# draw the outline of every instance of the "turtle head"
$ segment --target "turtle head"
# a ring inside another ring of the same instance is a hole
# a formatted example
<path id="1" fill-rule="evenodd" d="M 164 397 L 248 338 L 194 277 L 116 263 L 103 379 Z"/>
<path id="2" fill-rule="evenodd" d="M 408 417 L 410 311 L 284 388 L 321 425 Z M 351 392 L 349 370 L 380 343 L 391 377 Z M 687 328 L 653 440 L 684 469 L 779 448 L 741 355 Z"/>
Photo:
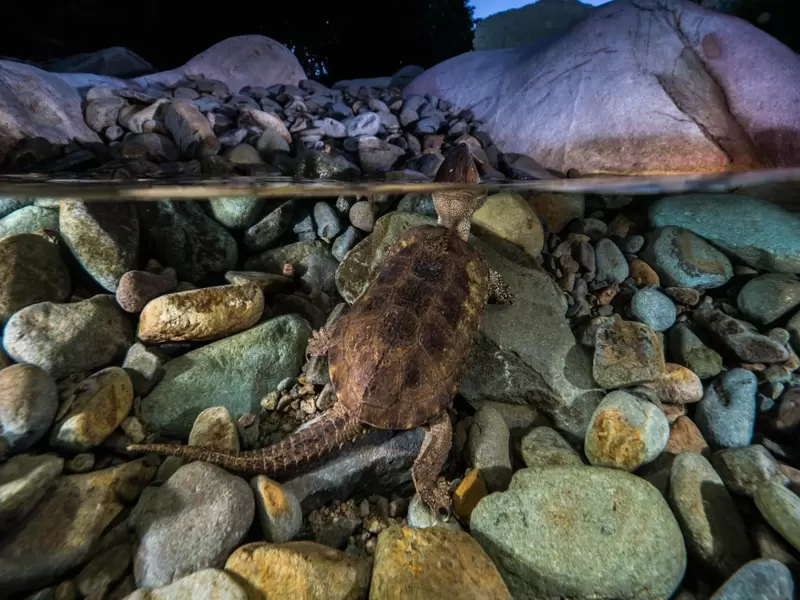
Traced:
<path id="1" fill-rule="evenodd" d="M 461 237 L 466 240 L 469 234 L 470 218 L 483 204 L 487 195 L 482 191 L 457 190 L 433 191 L 432 198 L 438 217 L 438 224 L 451 229 L 456 229 Z M 480 178 L 467 143 L 460 143 L 449 152 L 436 173 L 434 182 L 451 183 L 476 184 L 480 182 Z"/>

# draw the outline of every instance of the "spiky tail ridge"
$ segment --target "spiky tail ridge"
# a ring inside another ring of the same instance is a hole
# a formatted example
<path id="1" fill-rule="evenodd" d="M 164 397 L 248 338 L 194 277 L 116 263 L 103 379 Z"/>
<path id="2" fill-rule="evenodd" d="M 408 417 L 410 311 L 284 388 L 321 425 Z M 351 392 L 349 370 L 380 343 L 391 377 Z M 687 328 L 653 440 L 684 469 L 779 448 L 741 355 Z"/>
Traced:
<path id="1" fill-rule="evenodd" d="M 297 470 L 318 459 L 331 453 L 368 432 L 368 428 L 349 415 L 338 403 L 317 422 L 301 430 L 291 434 L 279 442 L 266 448 L 237 453 L 222 452 L 208 447 L 172 444 L 135 444 L 127 446 L 129 452 L 165 454 L 211 463 L 230 471 L 246 475 L 262 474 L 272 478 L 281 476 Z"/>

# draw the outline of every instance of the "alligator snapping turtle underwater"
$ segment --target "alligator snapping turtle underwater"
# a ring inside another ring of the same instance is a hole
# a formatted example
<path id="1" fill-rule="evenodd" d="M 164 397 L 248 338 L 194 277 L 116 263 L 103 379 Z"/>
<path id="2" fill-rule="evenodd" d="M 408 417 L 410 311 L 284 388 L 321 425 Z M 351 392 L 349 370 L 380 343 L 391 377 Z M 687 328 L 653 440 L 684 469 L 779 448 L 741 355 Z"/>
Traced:
<path id="1" fill-rule="evenodd" d="M 440 475 L 451 449 L 452 427 L 448 413 L 487 302 L 513 304 L 513 297 L 498 273 L 491 271 L 477 251 L 468 242 L 471 215 L 485 202 L 485 193 L 452 190 L 433 194 L 439 224 L 414 227 L 403 234 L 389 250 L 378 274 L 345 314 L 328 329 L 317 330 L 309 342 L 308 354 L 328 357 L 330 381 L 338 402 L 316 422 L 295 432 L 270 447 L 238 453 L 228 453 L 197 446 L 158 444 L 139 444 L 127 446 L 129 451 L 168 454 L 213 463 L 234 472 L 280 477 L 322 457 L 365 434 L 371 428 L 403 430 L 424 426 L 426 434 L 412 469 L 413 483 L 422 501 L 433 510 L 449 514 L 452 505 L 447 482 Z M 461 144 L 449 152 L 436 175 L 436 181 L 478 183 L 479 176 L 467 145 Z"/>

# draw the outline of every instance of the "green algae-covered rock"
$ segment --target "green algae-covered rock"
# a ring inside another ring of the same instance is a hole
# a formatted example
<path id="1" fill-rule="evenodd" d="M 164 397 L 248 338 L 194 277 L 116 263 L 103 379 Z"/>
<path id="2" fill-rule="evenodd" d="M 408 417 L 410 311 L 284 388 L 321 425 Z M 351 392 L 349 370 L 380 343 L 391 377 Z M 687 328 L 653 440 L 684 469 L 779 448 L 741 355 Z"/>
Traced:
<path id="1" fill-rule="evenodd" d="M 294 315 L 284 315 L 261 323 L 248 330 L 191 351 L 164 364 L 164 377 L 141 402 L 141 418 L 153 429 L 165 434 L 186 439 L 197 416 L 205 409 L 216 406 L 225 406 L 235 418 L 247 413 L 259 411 L 262 397 L 277 388 L 279 382 L 288 377 L 296 377 L 300 371 L 311 329 L 306 321 Z"/>
<path id="2" fill-rule="evenodd" d="M 625 472 L 599 467 L 566 467 L 543 469 L 524 469 L 515 473 L 508 491 L 489 495 L 478 504 L 471 516 L 472 534 L 497 565 L 514 598 L 562 597 L 636 599 L 667 598 L 676 590 L 684 575 L 687 558 L 683 539 L 678 523 L 658 490 L 645 480 Z"/>

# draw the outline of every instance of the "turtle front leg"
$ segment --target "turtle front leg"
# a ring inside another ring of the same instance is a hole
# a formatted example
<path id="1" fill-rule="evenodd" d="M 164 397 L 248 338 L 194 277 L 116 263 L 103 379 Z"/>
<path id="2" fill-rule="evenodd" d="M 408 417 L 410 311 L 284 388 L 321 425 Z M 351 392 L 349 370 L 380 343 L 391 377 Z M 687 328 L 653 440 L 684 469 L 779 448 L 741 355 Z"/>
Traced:
<path id="1" fill-rule="evenodd" d="M 489 269 L 489 293 L 488 302 L 491 304 L 514 304 L 515 298 L 510 288 L 500 273 L 493 269 Z"/>
<path id="2" fill-rule="evenodd" d="M 412 477 L 417 492 L 424 503 L 432 510 L 439 513 L 449 515 L 452 508 L 452 502 L 447 481 L 440 475 L 449 455 L 452 444 L 452 426 L 449 416 L 445 410 L 441 416 L 424 427 L 425 435 L 420 451 L 412 467 Z"/>

